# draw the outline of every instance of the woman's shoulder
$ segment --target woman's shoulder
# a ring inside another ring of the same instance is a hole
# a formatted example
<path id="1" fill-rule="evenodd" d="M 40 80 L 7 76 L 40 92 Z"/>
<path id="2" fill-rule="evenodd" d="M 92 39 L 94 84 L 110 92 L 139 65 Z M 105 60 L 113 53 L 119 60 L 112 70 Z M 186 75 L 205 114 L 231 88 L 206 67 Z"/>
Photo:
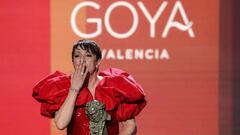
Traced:
<path id="1" fill-rule="evenodd" d="M 70 80 L 70 75 L 68 75 L 62 72 L 62 71 L 57 70 L 49 74 L 44 77 L 39 81 L 37 82 L 35 86 L 42 85 L 48 83 L 60 83 L 65 82 Z"/>
<path id="2" fill-rule="evenodd" d="M 37 99 L 40 97 L 47 97 L 51 95 L 55 95 L 60 92 L 65 91 L 69 88 L 70 84 L 70 76 L 62 72 L 57 70 L 58 71 L 53 72 L 48 75 L 44 77 L 34 85 L 33 89 L 33 93 L 32 96 Z"/>
<path id="3" fill-rule="evenodd" d="M 99 73 L 100 76 L 107 78 L 111 78 L 126 77 L 130 77 L 129 73 L 128 73 L 125 71 L 121 69 L 117 68 L 108 68 L 104 70 L 103 70 L 100 72 Z"/>
<path id="4" fill-rule="evenodd" d="M 57 70 L 49 74 L 44 77 L 42 77 L 44 78 L 39 81 L 40 82 L 44 80 L 49 80 L 58 81 L 62 79 L 69 79 L 70 75 L 68 75 L 65 73 L 61 71 Z"/>
<path id="5" fill-rule="evenodd" d="M 53 118 L 56 111 L 59 109 L 61 105 L 64 101 L 68 93 L 68 89 L 70 85 L 70 76 L 58 70 L 44 77 L 39 81 L 37 82 L 33 88 L 33 90 L 32 97 L 41 103 L 41 114 L 48 117 Z"/>
<path id="6" fill-rule="evenodd" d="M 109 94 L 112 95 L 114 100 L 118 106 L 116 112 L 116 119 L 119 121 L 125 121 L 125 120 L 133 118 L 138 115 L 145 106 L 146 104 L 145 96 L 143 88 L 140 85 L 130 74 L 125 71 L 121 69 L 115 68 L 109 68 L 105 70 L 104 70 L 99 73 L 99 75 L 103 76 L 107 82 L 107 88 L 111 89 L 113 93 Z M 114 108 L 114 104 L 106 104 L 106 110 L 110 110 Z M 110 101 L 106 101 L 106 103 L 113 103 Z M 110 98 L 104 98 L 103 101 L 104 101 Z M 108 96 L 104 96 L 102 97 L 106 97 Z"/>
<path id="7" fill-rule="evenodd" d="M 105 70 L 104 70 L 99 73 L 99 75 L 104 77 L 105 79 L 106 84 L 108 88 L 113 88 L 114 90 L 115 95 L 122 96 L 122 98 L 129 98 L 130 101 L 137 100 L 140 98 L 143 98 L 145 95 L 144 91 L 142 87 L 130 74 L 125 71 L 121 69 L 115 68 L 109 68 Z"/>

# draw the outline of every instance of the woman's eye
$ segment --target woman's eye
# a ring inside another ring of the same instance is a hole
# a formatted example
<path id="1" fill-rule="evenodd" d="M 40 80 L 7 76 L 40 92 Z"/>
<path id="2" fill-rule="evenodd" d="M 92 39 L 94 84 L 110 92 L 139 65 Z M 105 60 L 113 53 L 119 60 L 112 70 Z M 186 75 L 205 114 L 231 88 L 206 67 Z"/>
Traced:
<path id="1" fill-rule="evenodd" d="M 76 58 L 80 56 L 78 55 L 73 56 Z"/>
<path id="2" fill-rule="evenodd" d="M 87 57 L 92 57 L 92 55 L 88 54 Z"/>

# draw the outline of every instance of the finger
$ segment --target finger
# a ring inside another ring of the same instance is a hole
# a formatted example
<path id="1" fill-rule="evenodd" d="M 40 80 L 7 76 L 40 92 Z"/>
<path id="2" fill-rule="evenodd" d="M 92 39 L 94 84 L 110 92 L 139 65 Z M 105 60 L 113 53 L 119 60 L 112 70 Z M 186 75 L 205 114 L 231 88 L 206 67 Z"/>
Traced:
<path id="1" fill-rule="evenodd" d="M 80 72 L 81 76 L 85 76 L 84 75 L 86 71 L 86 67 L 87 69 L 86 65 L 85 61 L 82 66 L 81 73 Z"/>
<path id="2" fill-rule="evenodd" d="M 81 58 L 79 65 L 78 64 L 77 74 L 80 74 L 81 72 L 82 67 L 83 63 L 83 60 Z"/>
<path id="3" fill-rule="evenodd" d="M 76 73 L 72 73 L 71 75 L 70 73 L 71 81 L 72 81 L 74 77 L 74 74 Z"/>
<path id="4" fill-rule="evenodd" d="M 76 78 L 77 74 L 77 71 L 75 70 L 72 75 L 72 78 Z"/>
<path id="5" fill-rule="evenodd" d="M 73 73 L 77 73 L 77 72 L 79 69 L 79 64 L 77 64 L 76 63 L 75 68 Z"/>

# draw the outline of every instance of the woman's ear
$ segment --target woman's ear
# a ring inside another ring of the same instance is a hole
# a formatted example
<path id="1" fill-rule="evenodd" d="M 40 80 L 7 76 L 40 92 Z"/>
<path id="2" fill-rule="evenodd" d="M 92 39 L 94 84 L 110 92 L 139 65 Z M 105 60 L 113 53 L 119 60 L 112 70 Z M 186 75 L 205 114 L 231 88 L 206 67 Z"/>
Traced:
<path id="1" fill-rule="evenodd" d="M 97 61 L 96 66 L 98 66 L 99 68 L 101 61 L 101 59 L 100 59 L 98 60 Z"/>
<path id="2" fill-rule="evenodd" d="M 99 67 L 101 62 L 101 60 L 98 60 L 96 64 L 96 71 L 98 72 L 99 71 Z"/>

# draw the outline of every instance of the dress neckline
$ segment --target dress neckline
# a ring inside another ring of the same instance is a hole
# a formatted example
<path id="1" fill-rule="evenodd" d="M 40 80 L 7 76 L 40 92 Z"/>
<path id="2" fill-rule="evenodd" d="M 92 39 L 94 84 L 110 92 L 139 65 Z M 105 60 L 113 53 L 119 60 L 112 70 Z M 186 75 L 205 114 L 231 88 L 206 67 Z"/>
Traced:
<path id="1" fill-rule="evenodd" d="M 85 87 L 91 96 L 94 101 L 96 99 L 96 95 L 98 94 L 96 94 L 99 86 L 102 85 L 103 81 L 104 83 L 105 77 L 103 76 L 97 75 L 101 77 L 101 78 L 97 84 L 94 90 L 94 95 L 92 94 L 88 88 L 89 87 Z"/>

